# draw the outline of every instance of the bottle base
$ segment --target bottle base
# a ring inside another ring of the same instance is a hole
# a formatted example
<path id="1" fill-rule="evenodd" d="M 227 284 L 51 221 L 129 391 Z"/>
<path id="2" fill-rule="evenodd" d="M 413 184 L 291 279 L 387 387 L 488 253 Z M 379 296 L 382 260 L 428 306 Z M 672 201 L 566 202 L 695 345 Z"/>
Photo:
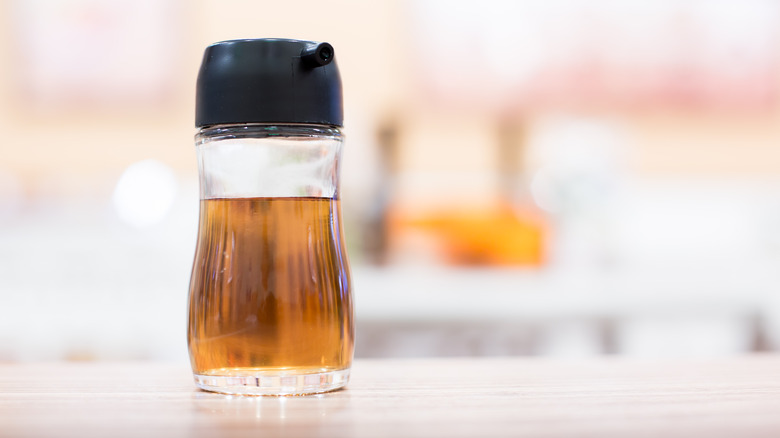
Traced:
<path id="1" fill-rule="evenodd" d="M 209 374 L 194 374 L 196 385 L 203 390 L 227 394 L 240 395 L 289 396 L 314 394 L 332 391 L 344 387 L 348 382 L 350 374 L 350 368 L 339 370 L 269 370 L 247 369 L 225 369 L 215 370 Z"/>

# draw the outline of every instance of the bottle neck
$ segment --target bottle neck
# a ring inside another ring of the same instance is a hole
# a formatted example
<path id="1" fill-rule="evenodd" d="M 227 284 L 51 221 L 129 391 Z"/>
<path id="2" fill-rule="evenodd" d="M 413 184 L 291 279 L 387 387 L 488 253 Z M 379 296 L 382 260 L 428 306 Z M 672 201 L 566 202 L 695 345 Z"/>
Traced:
<path id="1" fill-rule="evenodd" d="M 343 136 L 338 128 L 319 125 L 294 125 L 242 124 L 238 125 L 217 125 L 201 129 L 196 136 L 196 147 L 198 159 L 201 199 L 242 198 L 308 197 L 338 199 L 339 166 Z"/>

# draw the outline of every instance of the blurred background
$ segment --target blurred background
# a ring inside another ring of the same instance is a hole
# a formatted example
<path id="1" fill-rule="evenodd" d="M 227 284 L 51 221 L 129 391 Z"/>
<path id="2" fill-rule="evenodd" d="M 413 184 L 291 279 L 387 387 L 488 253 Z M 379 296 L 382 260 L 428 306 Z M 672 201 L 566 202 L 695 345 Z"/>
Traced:
<path id="1" fill-rule="evenodd" d="M 342 199 L 356 295 L 358 357 L 533 355 L 568 357 L 614 354 L 648 357 L 679 356 L 711 357 L 780 349 L 780 23 L 780 2 L 769 0 L 559 0 L 537 1 L 459 0 L 296 1 L 180 0 L 0 0 L 0 361 L 142 359 L 186 361 L 186 301 L 198 219 L 197 167 L 193 145 L 195 81 L 204 47 L 219 40 L 278 36 L 332 42 L 344 81 L 346 145 L 342 172 Z"/>

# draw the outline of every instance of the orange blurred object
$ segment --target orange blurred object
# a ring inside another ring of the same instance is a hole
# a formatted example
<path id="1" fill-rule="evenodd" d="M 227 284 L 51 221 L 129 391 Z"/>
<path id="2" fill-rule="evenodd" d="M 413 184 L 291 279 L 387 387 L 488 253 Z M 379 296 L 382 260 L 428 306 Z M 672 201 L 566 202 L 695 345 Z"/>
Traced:
<path id="1" fill-rule="evenodd" d="M 434 238 L 441 252 L 440 257 L 449 264 L 463 265 L 541 266 L 545 262 L 544 246 L 548 233 L 542 216 L 537 212 L 530 209 L 518 208 L 508 204 L 502 204 L 491 208 L 470 209 L 462 207 L 426 213 L 406 214 L 399 212 L 391 213 L 391 233 L 397 235 L 410 231 L 420 231 Z"/>

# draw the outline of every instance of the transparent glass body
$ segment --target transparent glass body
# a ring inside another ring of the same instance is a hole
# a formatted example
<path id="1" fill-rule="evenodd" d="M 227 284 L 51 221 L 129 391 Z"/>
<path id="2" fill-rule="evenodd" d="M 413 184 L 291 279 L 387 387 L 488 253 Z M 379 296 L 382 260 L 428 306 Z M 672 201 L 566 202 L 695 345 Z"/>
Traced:
<path id="1" fill-rule="evenodd" d="M 206 390 L 235 394 L 291 395 L 329 391 L 346 385 L 353 356 L 354 331 L 350 273 L 345 249 L 338 192 L 342 134 L 338 129 L 320 125 L 275 125 L 252 124 L 216 126 L 202 129 L 196 136 L 200 183 L 200 215 L 198 236 L 189 294 L 188 342 L 192 367 L 197 385 Z"/>

